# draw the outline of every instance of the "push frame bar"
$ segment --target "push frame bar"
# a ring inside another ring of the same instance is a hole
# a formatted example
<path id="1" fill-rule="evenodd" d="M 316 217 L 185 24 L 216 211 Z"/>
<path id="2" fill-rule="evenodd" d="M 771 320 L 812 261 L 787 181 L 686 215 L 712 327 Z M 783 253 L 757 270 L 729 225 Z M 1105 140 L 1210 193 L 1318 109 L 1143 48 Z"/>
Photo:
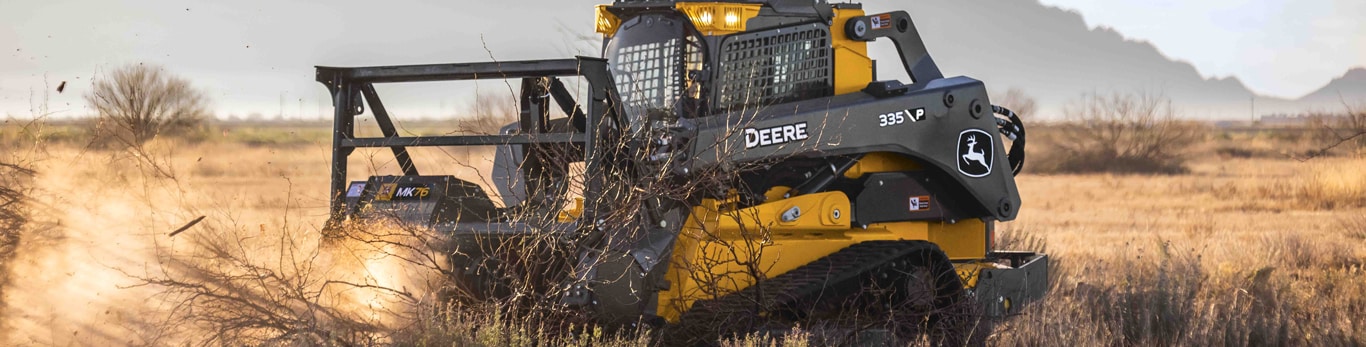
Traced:
<path id="1" fill-rule="evenodd" d="M 607 125 L 606 119 L 610 107 L 608 101 L 613 89 L 606 61 L 600 58 L 580 56 L 570 59 L 388 66 L 346 67 L 316 66 L 316 80 L 326 86 L 332 98 L 334 109 L 330 187 L 330 225 L 342 219 L 345 206 L 345 192 L 348 183 L 347 168 L 349 155 L 357 148 L 390 148 L 405 175 L 418 175 L 419 171 L 406 151 L 408 147 L 453 146 L 471 146 L 581 143 L 584 151 L 586 181 L 585 194 L 596 194 L 602 187 L 600 155 L 595 155 L 594 148 L 602 145 L 598 135 Z M 587 110 L 584 114 L 585 126 L 582 132 L 564 132 L 482 135 L 431 136 L 399 136 L 392 120 L 374 87 L 375 83 L 389 83 L 556 77 L 581 76 L 589 83 Z M 363 112 L 367 103 L 384 137 L 355 137 L 355 117 Z M 585 214 L 595 210 L 585 206 Z"/>

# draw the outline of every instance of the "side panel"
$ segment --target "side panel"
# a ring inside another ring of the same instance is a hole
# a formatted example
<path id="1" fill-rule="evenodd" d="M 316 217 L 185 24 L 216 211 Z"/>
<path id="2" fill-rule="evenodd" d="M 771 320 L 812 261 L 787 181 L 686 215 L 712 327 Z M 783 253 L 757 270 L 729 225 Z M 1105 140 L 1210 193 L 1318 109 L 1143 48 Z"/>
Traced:
<path id="1" fill-rule="evenodd" d="M 922 88 L 899 95 L 878 98 L 865 93 L 854 93 L 825 99 L 771 106 L 754 112 L 738 112 L 704 118 L 692 140 L 691 171 L 734 170 L 746 163 L 759 162 L 795 156 L 823 157 L 874 152 L 892 152 L 914 158 L 943 185 L 960 189 L 975 202 L 975 210 L 961 211 L 967 217 L 980 217 L 998 220 L 1014 220 L 1020 201 L 985 89 L 981 82 L 965 77 L 954 77 L 911 86 Z"/>

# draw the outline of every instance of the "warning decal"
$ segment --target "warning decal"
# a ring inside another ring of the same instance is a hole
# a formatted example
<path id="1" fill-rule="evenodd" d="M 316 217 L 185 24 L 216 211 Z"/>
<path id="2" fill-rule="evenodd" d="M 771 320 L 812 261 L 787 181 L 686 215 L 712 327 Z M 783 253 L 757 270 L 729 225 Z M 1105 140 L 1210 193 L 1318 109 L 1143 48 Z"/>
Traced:
<path id="1" fill-rule="evenodd" d="M 889 28 L 892 26 L 891 13 L 885 13 L 870 18 L 871 29 L 876 30 L 885 28 Z"/>
<path id="2" fill-rule="evenodd" d="M 924 211 L 928 211 L 930 208 L 930 196 L 926 195 L 921 196 L 914 196 L 909 198 L 909 211 L 913 212 Z"/>

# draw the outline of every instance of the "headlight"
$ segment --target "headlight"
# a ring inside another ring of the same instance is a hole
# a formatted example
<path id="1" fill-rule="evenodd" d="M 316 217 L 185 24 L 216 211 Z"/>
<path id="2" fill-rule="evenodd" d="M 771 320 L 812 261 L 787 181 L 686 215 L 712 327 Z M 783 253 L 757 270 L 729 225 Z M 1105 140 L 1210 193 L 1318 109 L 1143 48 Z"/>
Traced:
<path id="1" fill-rule="evenodd" d="M 754 4 L 720 3 L 708 2 L 680 2 L 675 5 L 676 9 L 686 14 L 692 22 L 695 27 L 705 35 L 724 35 L 746 31 L 746 21 L 757 16 L 762 4 Z"/>
<path id="2" fill-rule="evenodd" d="M 618 17 L 607 10 L 608 5 L 596 5 L 595 26 L 596 32 L 600 33 L 608 37 L 610 37 L 614 35 L 620 23 L 620 19 Z"/>

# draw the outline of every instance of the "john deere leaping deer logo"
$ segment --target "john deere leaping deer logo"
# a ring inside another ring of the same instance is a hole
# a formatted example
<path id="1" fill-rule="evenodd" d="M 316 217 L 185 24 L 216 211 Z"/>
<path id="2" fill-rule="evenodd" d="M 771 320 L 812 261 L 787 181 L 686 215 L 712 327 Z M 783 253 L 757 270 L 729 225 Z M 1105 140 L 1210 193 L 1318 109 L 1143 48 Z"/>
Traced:
<path id="1" fill-rule="evenodd" d="M 965 162 L 969 162 L 975 161 L 979 163 L 983 166 L 987 166 L 988 164 L 985 159 L 985 151 L 975 151 L 974 149 L 977 143 L 975 136 L 968 136 L 967 141 L 968 147 L 967 154 L 960 155 Z"/>
<path id="2" fill-rule="evenodd" d="M 991 174 L 993 159 L 993 138 L 988 132 L 977 129 L 968 129 L 960 133 L 957 152 L 958 156 L 957 165 L 959 172 L 970 177 L 983 177 Z"/>

